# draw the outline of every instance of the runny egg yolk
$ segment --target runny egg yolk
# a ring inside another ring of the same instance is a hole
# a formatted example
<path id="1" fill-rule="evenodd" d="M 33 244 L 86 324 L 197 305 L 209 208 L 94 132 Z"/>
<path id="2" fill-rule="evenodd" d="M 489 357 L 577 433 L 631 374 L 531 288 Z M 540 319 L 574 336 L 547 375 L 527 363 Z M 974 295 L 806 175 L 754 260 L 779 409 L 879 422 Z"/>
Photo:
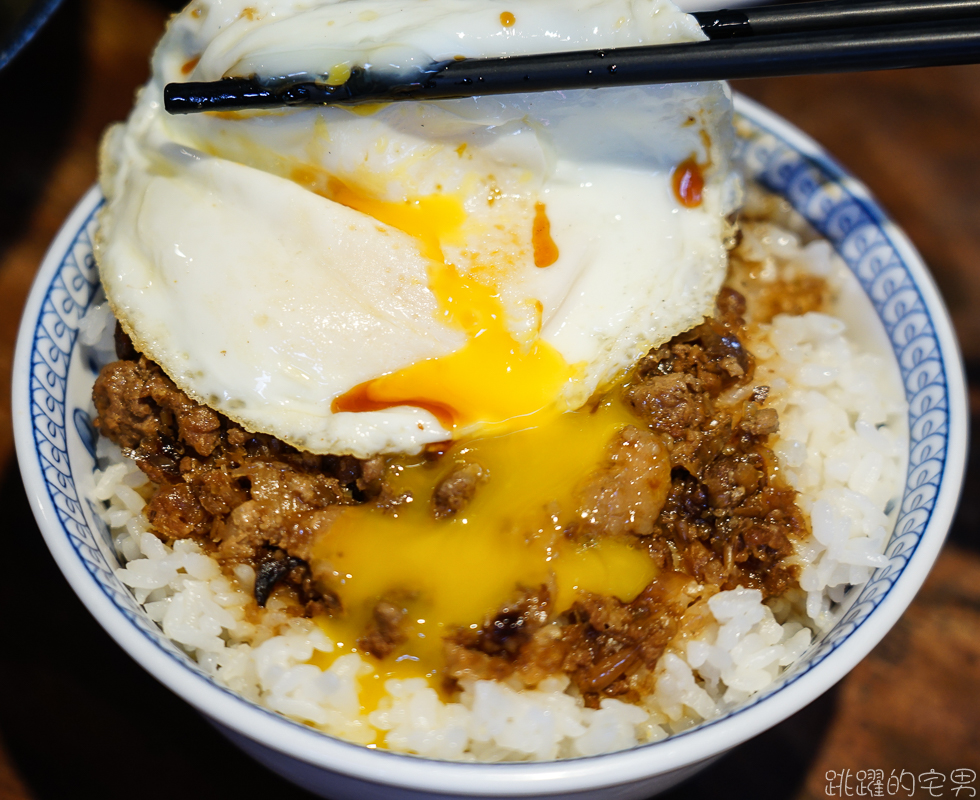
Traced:
<path id="1" fill-rule="evenodd" d="M 371 624 L 373 608 L 382 599 L 406 610 L 406 641 L 382 662 L 362 654 L 375 668 L 373 680 L 427 676 L 438 687 L 445 636 L 460 628 L 474 628 L 513 598 L 518 590 L 548 586 L 554 613 L 569 609 L 579 592 L 613 595 L 628 603 L 657 576 L 658 566 L 649 554 L 620 539 L 602 539 L 587 543 L 576 542 L 564 534 L 576 518 L 576 489 L 604 460 L 607 447 L 618 431 L 637 420 L 614 394 L 595 407 L 556 415 L 544 413 L 531 417 L 524 428 L 493 436 L 455 442 L 436 462 L 422 456 L 391 459 L 388 480 L 392 493 L 405 499 L 387 510 L 371 505 L 349 507 L 314 546 L 314 569 L 340 597 L 345 614 L 319 622 L 331 639 L 341 643 L 333 655 L 321 656 L 322 666 L 343 653 L 359 650 L 357 641 Z M 462 464 L 479 464 L 485 477 L 468 504 L 453 516 L 436 520 L 431 500 L 435 486 Z M 366 708 L 373 693 L 361 696 Z"/>
<path id="2" fill-rule="evenodd" d="M 440 689 L 445 637 L 457 629 L 476 628 L 523 589 L 534 591 L 546 585 L 555 614 L 570 608 L 579 592 L 591 592 L 630 601 L 658 574 L 652 556 L 623 540 L 604 539 L 589 543 L 576 542 L 564 533 L 575 520 L 577 487 L 604 462 L 609 443 L 619 431 L 636 420 L 614 392 L 596 406 L 567 412 L 555 401 L 574 370 L 553 347 L 538 339 L 522 345 L 508 330 L 498 288 L 481 276 L 460 273 L 444 256 L 443 245 L 457 243 L 467 213 L 456 196 L 441 193 L 400 202 L 383 201 L 337 179 L 328 180 L 324 195 L 412 235 L 430 262 L 429 283 L 445 321 L 467 333 L 467 342 L 457 351 L 366 382 L 333 401 L 333 411 L 367 411 L 408 404 L 432 411 L 447 429 L 477 426 L 478 430 L 453 441 L 436 461 L 424 456 L 391 458 L 388 467 L 389 490 L 398 501 L 384 509 L 372 503 L 347 509 L 314 546 L 313 569 L 341 599 L 344 613 L 318 622 L 338 647 L 332 654 L 319 654 L 314 662 L 325 668 L 343 653 L 358 652 L 375 670 L 361 679 L 361 704 L 365 713 L 378 705 L 386 678 L 428 677 Z M 407 612 L 402 627 L 407 638 L 384 660 L 373 658 L 358 643 L 372 625 L 374 607 L 383 600 Z M 433 492 L 453 471 L 466 464 L 479 465 L 482 481 L 465 507 L 444 519 L 433 514 Z M 537 203 L 534 220 L 526 220 L 538 267 L 558 259 L 543 205 Z"/>
<path id="3" fill-rule="evenodd" d="M 497 288 L 485 275 L 461 274 L 443 255 L 442 244 L 457 241 L 466 213 L 460 200 L 451 194 L 436 194 L 399 202 L 383 201 L 333 178 L 328 184 L 329 198 L 412 235 L 419 243 L 421 253 L 430 260 L 429 287 L 437 299 L 440 314 L 446 323 L 464 331 L 468 339 L 462 348 L 443 357 L 425 360 L 359 385 L 333 401 L 332 411 L 371 411 L 400 406 L 416 406 L 432 412 L 446 429 L 495 426 L 557 405 L 564 385 L 575 373 L 551 344 L 537 338 L 522 344 L 507 328 L 505 311 Z M 545 206 L 538 204 L 534 225 L 540 227 Z M 556 247 L 550 263 L 557 259 Z"/>

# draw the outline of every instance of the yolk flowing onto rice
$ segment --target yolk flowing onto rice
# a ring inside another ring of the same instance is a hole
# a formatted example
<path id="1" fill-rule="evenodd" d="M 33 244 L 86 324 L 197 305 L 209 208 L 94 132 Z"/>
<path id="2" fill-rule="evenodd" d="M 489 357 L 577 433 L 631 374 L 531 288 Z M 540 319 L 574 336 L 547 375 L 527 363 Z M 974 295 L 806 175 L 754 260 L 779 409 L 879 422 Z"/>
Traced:
<path id="1" fill-rule="evenodd" d="M 405 641 L 393 655 L 377 663 L 375 678 L 422 676 L 438 679 L 442 665 L 443 638 L 457 628 L 475 628 L 511 598 L 517 587 L 549 586 L 555 609 L 569 607 L 580 590 L 631 602 L 657 573 L 657 564 L 645 551 L 613 538 L 576 545 L 562 535 L 575 508 L 574 489 L 601 464 L 609 442 L 620 429 L 639 422 L 616 395 L 583 410 L 562 413 L 553 400 L 574 369 L 543 340 L 520 341 L 506 328 L 504 310 L 490 276 L 462 274 L 444 258 L 443 244 L 453 240 L 466 214 L 456 198 L 442 194 L 396 202 L 378 200 L 365 190 L 333 179 L 323 183 L 330 198 L 412 235 L 431 264 L 429 286 L 439 302 L 442 316 L 467 334 L 467 344 L 448 356 L 419 363 L 360 385 L 334 401 L 332 410 L 360 412 L 399 406 L 417 406 L 433 412 L 447 429 L 480 428 L 480 435 L 447 444 L 438 462 L 423 457 L 394 459 L 390 474 L 391 492 L 402 500 L 390 508 L 374 506 L 347 509 L 314 546 L 314 573 L 325 576 L 344 606 L 344 616 L 319 620 L 325 633 L 340 644 L 333 656 L 320 658 L 323 667 L 344 653 L 363 651 L 356 643 L 371 623 L 372 611 L 380 599 L 391 599 L 405 610 Z M 435 519 L 428 499 L 437 485 L 458 464 L 479 465 L 482 483 L 467 507 L 445 519 Z M 555 261 L 558 252 L 549 234 L 545 204 L 537 203 L 534 222 L 535 262 L 543 269 Z"/>
<path id="2" fill-rule="evenodd" d="M 345 606 L 345 618 L 321 620 L 324 632 L 344 645 L 340 652 L 357 652 L 357 640 L 370 622 L 372 609 L 379 598 L 391 598 L 408 609 L 407 641 L 379 667 L 379 676 L 437 675 L 442 661 L 443 637 L 458 627 L 475 627 L 509 600 L 517 587 L 551 586 L 554 608 L 568 608 L 579 591 L 612 596 L 629 603 L 656 575 L 659 567 L 647 552 L 617 539 L 603 539 L 586 545 L 574 543 L 562 534 L 573 519 L 576 487 L 603 462 L 607 446 L 617 431 L 638 421 L 615 395 L 595 407 L 539 420 L 531 416 L 522 430 L 454 443 L 436 462 L 422 457 L 397 459 L 389 482 L 395 496 L 410 493 L 411 499 L 388 509 L 371 506 L 348 508 L 317 543 L 314 555 Z M 434 519 L 430 499 L 434 487 L 460 463 L 480 464 L 487 477 L 465 508 L 443 520 Z"/>

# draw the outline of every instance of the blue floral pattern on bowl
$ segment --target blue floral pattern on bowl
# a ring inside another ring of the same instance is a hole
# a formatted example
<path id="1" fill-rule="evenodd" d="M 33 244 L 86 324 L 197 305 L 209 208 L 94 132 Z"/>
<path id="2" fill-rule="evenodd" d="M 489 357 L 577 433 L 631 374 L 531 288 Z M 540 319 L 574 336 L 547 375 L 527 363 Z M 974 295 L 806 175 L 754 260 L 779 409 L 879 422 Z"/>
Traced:
<path id="1" fill-rule="evenodd" d="M 946 466 L 950 430 L 947 374 L 958 369 L 955 352 L 944 351 L 932 319 L 907 262 L 911 248 L 863 188 L 818 148 L 806 154 L 790 143 L 778 120 L 752 104 L 740 100 L 738 157 L 748 176 L 785 198 L 818 231 L 827 238 L 860 282 L 883 324 L 900 367 L 909 406 L 910 449 L 907 475 L 896 525 L 887 546 L 888 564 L 876 570 L 867 584 L 851 592 L 839 619 L 775 685 L 730 714 L 692 729 L 715 725 L 756 705 L 812 670 L 862 626 L 887 596 L 917 548 L 934 510 Z M 29 392 L 35 451 L 51 505 L 79 560 L 112 603 L 155 645 L 209 682 L 210 678 L 143 613 L 130 591 L 112 574 L 117 565 L 107 529 L 79 487 L 84 470 L 93 470 L 92 431 L 88 408 L 70 407 L 68 387 L 73 357 L 79 359 L 77 340 L 80 321 L 99 289 L 91 245 L 102 201 L 94 189 L 76 213 L 89 209 L 45 286 L 34 288 L 43 294 L 31 344 Z M 99 365 L 87 364 L 78 367 L 93 376 Z"/>

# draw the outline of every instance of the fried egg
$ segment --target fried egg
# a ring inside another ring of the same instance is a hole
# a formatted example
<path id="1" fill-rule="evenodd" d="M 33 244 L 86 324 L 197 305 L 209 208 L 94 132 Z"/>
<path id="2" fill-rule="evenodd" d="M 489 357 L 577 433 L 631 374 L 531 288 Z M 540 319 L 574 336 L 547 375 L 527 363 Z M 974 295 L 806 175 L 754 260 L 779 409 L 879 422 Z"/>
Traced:
<path id="1" fill-rule="evenodd" d="M 706 83 L 514 95 L 420 103 L 170 116 L 161 107 L 165 83 L 248 75 L 301 75 L 339 83 L 354 66 L 405 71 L 440 60 L 698 40 L 703 35 L 693 20 L 662 0 L 351 0 L 307 3 L 201 0 L 173 19 L 153 58 L 153 76 L 127 122 L 112 129 L 103 143 L 101 181 L 106 200 L 95 253 L 109 302 L 126 332 L 188 394 L 253 431 L 268 433 L 313 453 L 416 453 L 428 443 L 513 430 L 533 418 L 579 408 L 650 350 L 709 315 L 726 269 L 727 218 L 738 197 L 728 161 L 732 142 L 730 93 L 724 84 Z"/>

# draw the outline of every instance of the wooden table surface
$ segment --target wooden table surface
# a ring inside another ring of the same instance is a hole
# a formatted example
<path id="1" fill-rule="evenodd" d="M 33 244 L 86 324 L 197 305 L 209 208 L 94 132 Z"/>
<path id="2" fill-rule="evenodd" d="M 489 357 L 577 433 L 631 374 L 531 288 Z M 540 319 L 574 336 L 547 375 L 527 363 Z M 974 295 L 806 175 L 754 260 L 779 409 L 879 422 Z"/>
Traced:
<path id="1" fill-rule="evenodd" d="M 48 243 L 77 200 L 96 178 L 96 148 L 105 124 L 124 118 L 136 87 L 147 78 L 149 51 L 162 31 L 169 10 L 157 0 L 69 0 L 49 32 L 0 79 L 0 361 L 0 495 L 7 510 L 0 629 L 0 800 L 63 800 L 91 793 L 107 798 L 212 797 L 309 797 L 241 755 L 188 707 L 143 672 L 97 626 L 71 592 L 43 546 L 25 499 L 13 455 L 9 400 L 10 369 L 20 310 Z M 875 769 L 919 775 L 933 769 L 947 778 L 939 789 L 916 785 L 915 796 L 975 797 L 980 786 L 980 466 L 973 452 L 964 498 L 947 545 L 923 591 L 890 634 L 848 677 L 808 708 L 730 754 L 665 797 L 817 798 L 827 796 L 827 772 L 852 772 Z M 971 383 L 972 414 L 980 409 L 980 66 L 756 81 L 736 86 L 811 134 L 871 188 L 922 252 L 946 299 L 959 334 Z M 956 769 L 973 770 L 979 778 L 954 795 L 951 774 Z M 63 103 L 39 102 L 31 93 L 46 80 Z"/>

